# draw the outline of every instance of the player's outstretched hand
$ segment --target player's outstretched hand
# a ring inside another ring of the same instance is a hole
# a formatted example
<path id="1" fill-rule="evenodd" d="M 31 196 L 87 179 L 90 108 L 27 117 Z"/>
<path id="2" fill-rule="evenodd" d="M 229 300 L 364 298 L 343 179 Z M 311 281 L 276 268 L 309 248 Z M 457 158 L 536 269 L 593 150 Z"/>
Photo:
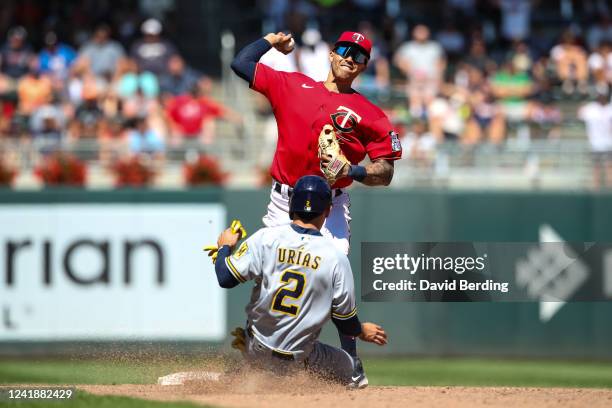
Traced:
<path id="1" fill-rule="evenodd" d="M 270 43 L 270 44 L 280 52 L 284 54 L 289 54 L 294 50 L 295 46 L 295 42 L 291 34 L 286 34 L 282 32 L 275 33 L 270 33 L 263 37 Z"/>
<path id="2" fill-rule="evenodd" d="M 217 242 L 218 248 L 220 248 L 225 245 L 229 245 L 232 250 L 235 247 L 241 236 L 240 232 L 236 232 L 230 227 L 223 231 L 219 237 Z"/>
<path id="3" fill-rule="evenodd" d="M 209 245 L 204 247 L 203 250 L 207 252 L 209 257 L 211 257 L 212 263 L 215 264 L 218 255 L 218 251 L 221 246 L 225 245 L 229 245 L 232 250 L 237 243 L 237 241 L 247 236 L 247 232 L 239 220 L 233 220 L 230 227 L 219 236 L 217 243 L 217 245 Z M 234 236 L 237 235 L 237 238 Z"/>
<path id="4" fill-rule="evenodd" d="M 382 327 L 374 323 L 368 322 L 364 322 L 362 325 L 362 332 L 359 338 L 364 341 L 374 343 L 378 345 L 382 346 L 387 344 L 387 335 Z"/>
<path id="5" fill-rule="evenodd" d="M 233 220 L 229 228 L 224 231 L 219 237 L 217 243 L 217 247 L 220 248 L 225 245 L 229 245 L 232 250 L 233 250 L 239 240 L 246 237 L 247 233 L 241 222 L 238 220 Z"/>

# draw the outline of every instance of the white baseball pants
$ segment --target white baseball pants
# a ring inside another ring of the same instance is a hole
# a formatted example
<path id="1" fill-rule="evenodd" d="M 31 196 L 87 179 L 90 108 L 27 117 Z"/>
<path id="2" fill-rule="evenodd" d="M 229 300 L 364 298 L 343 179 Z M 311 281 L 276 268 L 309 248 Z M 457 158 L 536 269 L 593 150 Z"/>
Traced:
<path id="1" fill-rule="evenodd" d="M 330 214 L 326 220 L 321 231 L 324 236 L 331 238 L 334 243 L 343 253 L 348 255 L 350 248 L 350 197 L 346 191 L 342 189 L 342 194 L 335 196 L 336 190 L 331 191 L 334 196 L 332 200 L 332 208 Z M 287 224 L 291 222 L 289 215 L 289 186 L 283 184 L 280 193 L 274 190 L 274 181 L 270 195 L 270 202 L 268 206 L 266 215 L 262 219 L 263 223 L 266 227 L 270 227 Z"/>

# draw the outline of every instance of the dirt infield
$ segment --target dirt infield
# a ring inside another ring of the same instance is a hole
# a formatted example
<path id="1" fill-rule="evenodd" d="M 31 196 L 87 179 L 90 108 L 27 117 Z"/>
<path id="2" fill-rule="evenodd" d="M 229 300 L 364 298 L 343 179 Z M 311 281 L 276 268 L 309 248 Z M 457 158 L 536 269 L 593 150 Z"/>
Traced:
<path id="1" fill-rule="evenodd" d="M 230 407 L 303 408 L 315 406 L 319 408 L 336 408 L 345 406 L 353 408 L 392 407 L 403 407 L 407 406 L 416 408 L 433 407 L 472 407 L 535 407 L 612 407 L 612 390 L 592 389 L 488 387 L 372 387 L 358 391 L 348 391 L 342 388 L 325 384 L 299 384 L 292 383 L 283 391 L 274 386 L 264 387 L 256 382 L 247 382 L 241 387 L 228 389 L 227 385 L 199 385 L 195 384 L 182 386 L 136 385 L 84 385 L 77 388 L 94 394 L 127 396 L 145 399 L 165 401 L 186 401 L 223 407 Z"/>

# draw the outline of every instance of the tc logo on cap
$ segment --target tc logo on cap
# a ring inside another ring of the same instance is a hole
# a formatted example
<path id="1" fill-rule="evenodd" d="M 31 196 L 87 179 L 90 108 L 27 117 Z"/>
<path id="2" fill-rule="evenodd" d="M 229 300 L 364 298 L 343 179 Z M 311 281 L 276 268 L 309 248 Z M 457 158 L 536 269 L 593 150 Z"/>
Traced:
<path id="1" fill-rule="evenodd" d="M 364 35 L 363 35 L 359 33 L 354 33 L 352 36 L 352 40 L 358 43 L 364 40 L 365 39 Z"/>

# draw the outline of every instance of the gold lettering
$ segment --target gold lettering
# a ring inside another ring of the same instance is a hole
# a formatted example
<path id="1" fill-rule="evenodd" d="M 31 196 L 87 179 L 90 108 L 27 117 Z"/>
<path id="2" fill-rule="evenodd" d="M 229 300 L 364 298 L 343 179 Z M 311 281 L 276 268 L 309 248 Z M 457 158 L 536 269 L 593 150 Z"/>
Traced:
<path id="1" fill-rule="evenodd" d="M 294 250 L 289 249 L 288 251 L 288 255 L 287 260 L 286 262 L 291 264 L 295 264 L 294 257 L 295 259 L 296 251 Z"/>
<path id="2" fill-rule="evenodd" d="M 301 249 L 297 251 L 292 249 L 278 247 L 277 252 L 277 257 L 278 263 L 283 263 L 295 265 L 309 268 L 313 269 L 317 269 L 321 262 L 321 256 L 314 256 L 311 254 L 302 250 Z"/>

